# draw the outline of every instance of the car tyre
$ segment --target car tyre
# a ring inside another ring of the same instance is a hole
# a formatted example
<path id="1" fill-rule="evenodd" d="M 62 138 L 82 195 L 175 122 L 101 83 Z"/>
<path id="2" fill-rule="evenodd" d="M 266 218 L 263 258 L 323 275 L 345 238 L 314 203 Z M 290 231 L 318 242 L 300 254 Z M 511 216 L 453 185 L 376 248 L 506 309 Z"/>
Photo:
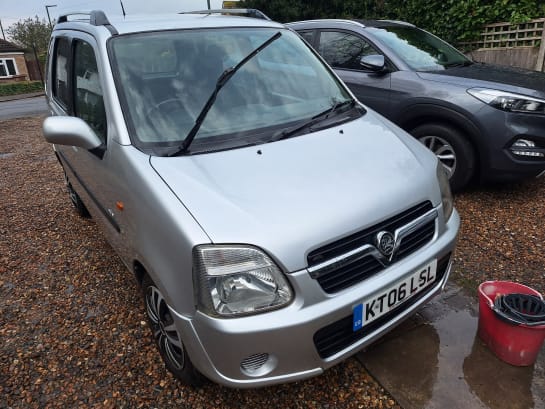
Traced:
<path id="1" fill-rule="evenodd" d="M 459 191 L 467 185 L 473 176 L 475 167 L 475 153 L 473 148 L 470 143 L 457 129 L 447 125 L 431 123 L 421 125 L 413 129 L 410 133 L 424 145 L 434 153 L 445 168 L 449 177 L 450 184 L 453 191 Z"/>
<path id="2" fill-rule="evenodd" d="M 153 339 L 167 369 L 177 378 L 187 385 L 194 386 L 201 386 L 205 378 L 201 375 L 193 365 L 188 355 L 179 333 L 174 323 L 173 317 L 164 297 L 159 289 L 153 282 L 149 276 L 145 274 L 142 281 L 142 288 L 145 308 Z"/>

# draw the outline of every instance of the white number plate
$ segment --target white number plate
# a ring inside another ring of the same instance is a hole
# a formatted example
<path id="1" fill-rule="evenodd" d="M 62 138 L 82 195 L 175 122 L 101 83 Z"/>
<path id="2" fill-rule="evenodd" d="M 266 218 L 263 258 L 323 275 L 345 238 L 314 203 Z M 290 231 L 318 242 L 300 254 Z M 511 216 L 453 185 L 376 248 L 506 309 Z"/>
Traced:
<path id="1" fill-rule="evenodd" d="M 353 310 L 353 331 L 356 331 L 385 314 L 423 290 L 436 280 L 437 260 L 433 260 L 428 264 L 419 269 L 413 274 L 389 287 L 384 291 L 355 306 Z"/>

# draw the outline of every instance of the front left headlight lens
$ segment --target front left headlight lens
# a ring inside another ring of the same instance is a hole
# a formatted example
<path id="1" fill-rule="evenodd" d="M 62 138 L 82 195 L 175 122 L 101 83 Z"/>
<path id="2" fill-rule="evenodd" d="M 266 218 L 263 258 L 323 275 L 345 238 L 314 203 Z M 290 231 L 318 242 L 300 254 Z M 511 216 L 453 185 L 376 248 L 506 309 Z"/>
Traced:
<path id="1" fill-rule="evenodd" d="M 451 191 L 448 177 L 447 172 L 442 164 L 439 162 L 437 166 L 436 172 L 439 183 L 441 194 L 442 200 L 442 204 L 445 222 L 449 219 L 453 211 L 453 197 Z"/>
<path id="2" fill-rule="evenodd" d="M 201 245 L 194 249 L 194 269 L 196 288 L 198 295 L 199 309 L 209 315 L 223 317 L 229 317 L 256 314 L 282 307 L 291 302 L 293 295 L 291 288 L 283 274 L 271 258 L 258 248 L 240 245 Z"/>
<path id="3" fill-rule="evenodd" d="M 485 103 L 493 107 L 504 111 L 537 114 L 545 114 L 545 100 L 540 99 L 518 94 L 497 90 L 482 88 L 472 88 L 466 91 L 471 95 Z"/>

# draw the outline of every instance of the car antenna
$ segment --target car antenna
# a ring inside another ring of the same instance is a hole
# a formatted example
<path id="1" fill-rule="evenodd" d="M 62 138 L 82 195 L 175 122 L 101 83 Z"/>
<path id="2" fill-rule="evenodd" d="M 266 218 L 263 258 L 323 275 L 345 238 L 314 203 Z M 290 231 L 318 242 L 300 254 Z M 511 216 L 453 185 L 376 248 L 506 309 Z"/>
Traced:
<path id="1" fill-rule="evenodd" d="M 122 0 L 120 0 L 120 3 L 124 19 L 126 16 L 126 14 Z"/>

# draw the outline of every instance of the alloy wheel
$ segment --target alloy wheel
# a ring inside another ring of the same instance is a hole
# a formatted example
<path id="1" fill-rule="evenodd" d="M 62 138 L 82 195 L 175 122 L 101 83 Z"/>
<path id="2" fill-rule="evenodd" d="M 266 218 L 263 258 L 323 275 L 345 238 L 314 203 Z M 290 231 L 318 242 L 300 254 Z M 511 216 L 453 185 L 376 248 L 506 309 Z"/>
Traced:
<path id="1" fill-rule="evenodd" d="M 453 176 L 456 170 L 457 160 L 454 148 L 445 139 L 438 136 L 433 136 L 424 136 L 417 138 L 420 142 L 435 154 L 446 170 L 448 175 L 449 179 Z"/>
<path id="2" fill-rule="evenodd" d="M 148 286 L 145 297 L 147 314 L 151 322 L 153 335 L 161 351 L 164 358 L 169 361 L 170 365 L 177 370 L 181 370 L 185 367 L 184 349 L 170 311 L 160 291 L 154 286 Z"/>

